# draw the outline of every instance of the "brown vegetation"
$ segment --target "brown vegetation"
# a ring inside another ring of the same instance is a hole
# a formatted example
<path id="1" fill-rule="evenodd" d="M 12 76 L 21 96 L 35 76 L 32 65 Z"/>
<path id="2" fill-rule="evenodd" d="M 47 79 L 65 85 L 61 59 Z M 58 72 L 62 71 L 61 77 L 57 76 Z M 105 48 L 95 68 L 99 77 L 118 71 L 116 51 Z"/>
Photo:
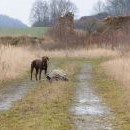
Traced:
<path id="1" fill-rule="evenodd" d="M 130 21 L 130 16 L 118 16 L 110 17 L 111 16 L 107 17 L 104 19 L 105 24 L 111 28 L 109 29 L 121 29 L 119 30 L 124 31 L 128 30 Z"/>
<path id="2" fill-rule="evenodd" d="M 1 74 L 0 77 L 0 81 L 5 81 L 15 79 L 19 77 L 25 73 L 25 71 L 30 71 L 30 65 L 31 61 L 37 57 L 43 57 L 41 56 L 46 55 L 49 57 L 74 57 L 81 58 L 79 57 L 90 58 L 109 57 L 117 56 L 119 55 L 118 51 L 114 51 L 107 49 L 88 49 L 90 50 L 84 49 L 73 49 L 67 50 L 63 49 L 51 50 L 46 50 L 35 48 L 32 49 L 32 48 L 12 46 L 0 46 L 0 70 Z"/>
<path id="3" fill-rule="evenodd" d="M 69 12 L 62 17 L 59 18 L 59 22 L 51 31 L 50 36 L 52 36 L 57 42 L 57 46 L 60 48 L 67 48 L 65 49 L 71 48 L 75 48 L 82 47 L 89 48 L 94 46 L 95 45 L 99 47 L 115 49 L 120 49 L 124 54 L 124 47 L 127 46 L 126 48 L 128 49 L 129 34 L 129 16 L 128 16 L 108 17 L 103 20 L 95 19 L 88 18 L 87 20 L 82 20 L 85 21 L 85 29 L 81 31 L 81 28 L 80 30 L 76 29 L 75 31 L 74 26 L 74 21 L 73 14 Z M 80 21 L 83 25 L 84 23 L 83 21 L 83 23 Z"/>
<path id="4" fill-rule="evenodd" d="M 32 51 L 28 51 L 26 48 L 22 47 L 6 46 L 2 46 L 4 45 L 0 46 L 0 73 L 1 71 L 0 78 L 0 82 L 3 81 L 5 81 L 15 79 L 23 75 L 24 72 L 29 70 L 30 62 L 36 57 L 30 52 Z"/>
<path id="5" fill-rule="evenodd" d="M 123 90 L 122 95 L 127 102 L 130 98 L 130 90 L 129 92 L 130 88 L 130 58 L 128 55 L 127 57 L 117 58 L 106 62 L 102 64 L 102 67 L 109 76 L 110 76 L 121 83 L 124 87 L 122 88 Z M 128 104 L 130 108 L 130 103 L 128 103 Z"/>
<path id="6" fill-rule="evenodd" d="M 34 48 L 39 48 L 52 50 L 53 49 L 62 49 L 67 48 L 65 49 L 72 48 L 84 48 L 82 47 L 89 48 L 95 46 L 99 47 L 115 49 L 119 49 L 123 52 L 122 53 L 126 52 L 124 51 L 125 45 L 128 51 L 129 49 L 129 25 L 127 24 L 129 17 L 125 16 L 111 17 L 107 17 L 104 21 L 96 20 L 95 22 L 93 21 L 92 23 L 87 20 L 87 30 L 79 30 L 74 28 L 74 16 L 70 11 L 63 16 L 59 18 L 59 22 L 57 24 L 48 34 L 48 36 L 43 37 L 45 38 L 30 37 L 26 36 L 16 37 L 0 37 L 0 43 L 4 44 L 5 45 L 16 45 L 20 46 L 23 45 L 30 46 L 30 45 Z M 116 29 L 113 27 L 116 23 L 119 27 L 120 28 Z M 117 24 L 118 22 L 121 24 Z M 96 23 L 100 23 L 100 27 L 99 24 Z M 117 20 L 118 18 L 119 20 L 119 21 Z M 97 28 L 98 25 L 99 27 Z"/>
<path id="7" fill-rule="evenodd" d="M 59 18 L 57 24 L 53 27 L 52 34 L 53 38 L 58 39 L 63 42 L 66 42 L 66 39 L 68 43 L 71 37 L 72 38 L 74 34 L 74 14 L 70 12 L 67 12 L 64 16 L 60 17 Z"/>
<path id="8" fill-rule="evenodd" d="M 25 36 L 14 37 L 8 36 L 3 36 L 5 37 L 0 37 L 0 44 L 7 45 L 19 45 L 17 46 L 22 45 L 20 46 L 25 45 L 33 45 L 40 44 L 46 39 L 42 38 L 33 37 Z"/>

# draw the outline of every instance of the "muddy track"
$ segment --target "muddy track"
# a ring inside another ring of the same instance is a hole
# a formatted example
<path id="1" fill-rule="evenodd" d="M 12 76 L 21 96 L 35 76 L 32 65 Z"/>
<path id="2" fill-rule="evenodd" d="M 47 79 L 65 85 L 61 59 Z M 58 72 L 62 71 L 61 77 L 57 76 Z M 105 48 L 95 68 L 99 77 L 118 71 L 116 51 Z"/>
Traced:
<path id="1" fill-rule="evenodd" d="M 79 75 L 77 77 L 77 81 L 75 97 L 74 103 L 72 104 L 71 111 L 73 115 L 74 118 L 75 130 L 115 130 L 113 126 L 113 120 L 115 119 L 113 113 L 112 113 L 110 108 L 105 104 L 103 102 L 101 98 L 102 97 L 99 97 L 95 91 L 93 86 L 91 85 L 92 75 L 91 76 L 92 69 L 91 65 L 87 64 L 84 64 Z M 39 83 L 39 81 L 34 81 L 36 80 L 30 81 L 30 76 L 28 76 L 28 78 L 23 80 L 19 82 L 14 82 L 8 85 L 0 90 L 0 111 L 2 111 L 9 110 L 15 102 L 23 98 L 32 90 L 36 88 Z M 52 70 L 53 69 L 61 63 L 60 61 L 58 62 L 53 62 L 53 66 L 51 63 L 49 69 L 50 70 Z M 45 80 L 45 75 L 44 78 Z"/>
<path id="2" fill-rule="evenodd" d="M 81 71 L 78 77 L 77 76 L 78 83 L 76 87 L 76 90 L 75 101 L 73 105 L 71 110 L 74 116 L 75 121 L 74 122 L 76 127 L 75 130 L 113 130 L 113 126 L 112 123 L 114 119 L 113 112 L 112 114 L 110 109 L 103 103 L 101 98 L 98 96 L 97 95 L 95 91 L 94 92 L 94 87 L 91 86 L 90 80 L 92 80 L 92 78 L 91 74 L 92 70 L 91 65 L 86 64 L 86 65 L 83 66 Z"/>
<path id="3" fill-rule="evenodd" d="M 0 111 L 7 110 L 11 108 L 12 104 L 16 101 L 20 100 L 21 99 L 30 91 L 34 88 L 35 88 L 36 84 L 36 82 L 30 82 L 28 78 L 27 80 L 24 80 L 20 82 L 14 82 L 10 84 L 12 85 L 8 85 L 0 90 Z"/>

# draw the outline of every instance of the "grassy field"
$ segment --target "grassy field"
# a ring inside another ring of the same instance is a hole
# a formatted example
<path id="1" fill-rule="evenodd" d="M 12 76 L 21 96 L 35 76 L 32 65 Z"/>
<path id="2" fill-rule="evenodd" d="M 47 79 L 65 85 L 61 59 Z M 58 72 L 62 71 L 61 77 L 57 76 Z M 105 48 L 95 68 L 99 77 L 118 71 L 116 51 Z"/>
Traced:
<path id="1" fill-rule="evenodd" d="M 62 59 L 58 59 L 60 60 L 56 60 L 60 63 L 58 67 L 62 68 L 69 74 L 69 78 L 72 79 L 68 82 L 60 82 L 51 84 L 45 81 L 42 81 L 37 87 L 37 88 L 28 94 L 28 96 L 23 99 L 15 104 L 12 109 L 7 112 L 1 112 L 0 115 L 0 130 L 43 130 L 41 129 L 50 130 L 72 130 L 73 128 L 73 123 L 71 114 L 67 111 L 72 103 L 72 101 L 73 95 L 75 91 L 73 79 L 74 79 L 74 75 L 80 70 L 80 64 L 72 63 L 71 61 L 73 60 Z M 71 66 L 71 70 L 70 72 L 70 68 Z"/>
<path id="2" fill-rule="evenodd" d="M 47 31 L 49 29 L 46 27 L 33 27 L 31 28 L 0 28 L 0 36 L 28 36 L 39 37 L 43 37 Z"/>
<path id="3" fill-rule="evenodd" d="M 25 73 L 25 72 L 30 70 L 30 64 L 33 59 L 38 58 L 38 59 L 42 57 L 43 56 L 47 56 L 51 58 L 60 57 L 66 57 L 83 58 L 97 58 L 110 57 L 114 57 L 118 55 L 118 52 L 115 52 L 111 50 L 103 49 L 95 49 L 89 50 L 85 49 L 73 50 L 71 48 L 71 52 L 70 50 L 54 50 L 50 51 L 46 50 L 34 49 L 25 47 L 7 46 L 2 46 L 4 45 L 0 46 L 0 70 L 2 74 L 0 77 L 0 82 L 3 81 L 5 81 L 15 79 L 18 77 L 19 77 Z"/>
<path id="4" fill-rule="evenodd" d="M 114 51 L 106 49 L 93 49 L 89 50 L 85 49 L 75 50 L 54 50 L 50 51 L 40 50 L 31 50 L 27 48 L 23 47 L 5 46 L 0 46 L 0 69 L 1 73 L 0 82 L 3 80 L 11 80 L 21 76 L 25 74 L 25 72 L 30 70 L 30 64 L 31 60 L 35 58 L 39 58 L 44 55 L 50 56 L 50 62 L 54 61 L 59 62 L 58 67 L 62 68 L 68 73 L 71 80 L 65 83 L 61 82 L 52 84 L 52 85 L 45 81 L 40 82 L 36 89 L 29 93 L 25 98 L 14 104 L 14 106 L 9 111 L 5 112 L 0 112 L 0 130 L 42 130 L 43 128 L 47 130 L 73 130 L 73 121 L 72 117 L 68 111 L 73 98 L 73 93 L 75 93 L 75 88 L 73 87 L 75 83 L 74 78 L 76 74 L 80 71 L 80 65 L 85 62 L 93 64 L 93 73 L 94 81 L 97 92 L 103 99 L 106 104 L 109 105 L 116 117 L 117 125 L 121 128 L 118 130 L 129 130 L 130 126 L 129 119 L 130 115 L 129 106 L 130 106 L 129 101 L 129 96 L 127 93 L 130 88 L 125 89 L 125 85 L 121 84 L 123 78 L 120 78 L 119 71 L 124 72 L 124 77 L 128 77 L 129 69 L 128 61 L 123 63 L 124 59 L 118 60 L 116 61 L 117 58 L 120 58 L 118 51 Z M 114 76 L 110 75 L 113 71 L 112 70 L 113 66 L 116 70 L 116 66 L 119 69 L 113 72 L 119 77 L 114 80 Z M 109 69 L 110 74 L 102 68 Z M 113 60 L 117 62 L 113 65 Z"/>
<path id="5" fill-rule="evenodd" d="M 114 113 L 116 125 L 115 128 L 117 127 L 118 130 L 129 130 L 130 127 L 129 122 L 130 113 L 125 99 L 123 97 L 122 88 L 118 82 L 110 78 L 105 74 L 100 65 L 105 61 L 107 60 L 105 59 L 96 59 L 74 58 L 55 58 L 51 61 L 56 61 L 58 66 L 56 67 L 59 67 L 65 70 L 69 76 L 71 80 L 68 82 L 56 82 L 52 84 L 49 83 L 45 81 L 41 81 L 36 88 L 31 92 L 23 99 L 18 102 L 16 102 L 10 110 L 6 112 L 0 112 L 0 126 L 1 130 L 43 130 L 41 129 L 50 130 L 73 130 L 74 128 L 73 121 L 73 117 L 68 110 L 72 104 L 74 95 L 75 93 L 75 75 L 79 72 L 81 67 L 83 63 L 88 63 L 92 65 L 93 67 L 93 78 L 92 82 L 93 82 L 98 94 L 102 97 L 104 102 L 110 107 L 112 112 Z"/>

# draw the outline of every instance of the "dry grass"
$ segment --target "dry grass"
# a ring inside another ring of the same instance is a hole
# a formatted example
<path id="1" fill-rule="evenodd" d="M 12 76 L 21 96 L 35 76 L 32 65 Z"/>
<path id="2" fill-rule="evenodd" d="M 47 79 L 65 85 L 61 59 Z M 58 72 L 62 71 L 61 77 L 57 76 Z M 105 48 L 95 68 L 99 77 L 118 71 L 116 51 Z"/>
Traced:
<path id="1" fill-rule="evenodd" d="M 126 87 L 125 87 L 118 82 L 120 81 L 116 81 L 111 75 L 112 71 L 109 71 L 109 73 L 110 75 L 104 71 L 101 65 L 102 61 L 100 62 L 95 62 L 94 66 L 93 67 L 93 74 L 94 80 L 93 80 L 95 88 L 98 93 L 102 98 L 105 103 L 111 108 L 112 114 L 113 112 L 115 117 L 113 122 L 114 128 L 114 130 L 130 130 L 130 125 L 129 121 L 130 117 L 130 108 L 129 95 L 128 95 Z M 110 69 L 110 66 L 107 66 L 107 71 L 108 73 L 108 69 Z M 119 69 L 118 71 L 120 71 Z"/>
<path id="2" fill-rule="evenodd" d="M 108 74 L 113 78 L 123 84 L 123 89 L 122 96 L 125 98 L 129 105 L 130 106 L 129 100 L 130 98 L 130 57 L 121 57 L 123 58 L 114 59 L 106 62 L 102 64 L 103 69 L 105 70 L 107 74 Z"/>
<path id="3" fill-rule="evenodd" d="M 42 57 L 43 56 L 49 56 L 50 58 L 59 57 L 66 57 L 83 58 L 81 57 L 88 58 L 97 58 L 110 57 L 114 57 L 119 55 L 118 51 L 114 51 L 107 49 L 89 49 L 91 50 L 83 49 L 78 49 L 74 50 L 70 49 L 66 50 L 51 50 L 53 51 L 47 50 L 43 50 L 39 48 L 35 49 L 29 48 L 31 47 L 26 47 L 26 48 L 22 46 L 23 47 L 7 46 L 0 46 L 0 71 L 1 73 L 0 77 L 0 81 L 3 81 L 15 79 L 18 77 L 19 77 L 25 73 L 25 71 L 29 71 L 30 69 L 30 63 L 35 57 L 38 58 Z"/>
<path id="4" fill-rule="evenodd" d="M 34 53 L 38 56 L 46 55 L 50 57 L 67 57 L 82 58 L 100 58 L 111 57 L 115 57 L 119 55 L 119 52 L 118 51 L 114 51 L 110 49 L 104 49 L 100 48 L 94 49 L 89 49 L 89 50 L 85 48 L 83 49 L 75 49 L 59 50 L 55 50 L 51 51 L 49 50 L 41 50 L 41 51 L 39 50 L 38 52 L 34 51 Z"/>
<path id="5" fill-rule="evenodd" d="M 24 48 L 20 47 L 8 46 L 0 46 L 0 70 L 1 74 L 0 77 L 0 81 L 9 80 L 17 78 L 17 77 L 22 75 L 25 71 L 29 69 L 30 63 L 30 62 L 34 57 L 34 55 L 30 52 Z"/>

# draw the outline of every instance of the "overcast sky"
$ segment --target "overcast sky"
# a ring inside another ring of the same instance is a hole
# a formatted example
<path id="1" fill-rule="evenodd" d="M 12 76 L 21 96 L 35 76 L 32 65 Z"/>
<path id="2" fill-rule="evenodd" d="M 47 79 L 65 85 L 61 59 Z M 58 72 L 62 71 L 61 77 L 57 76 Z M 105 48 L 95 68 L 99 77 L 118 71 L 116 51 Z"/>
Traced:
<path id="1" fill-rule="evenodd" d="M 32 3 L 36 0 L 0 0 L 0 14 L 4 14 L 14 18 L 16 18 L 20 20 L 26 24 L 28 25 L 30 24 L 29 21 L 29 16 L 32 5 Z M 69 0 L 75 3 L 79 10 L 78 15 L 79 17 L 85 15 L 89 15 L 93 14 L 93 8 L 94 4 L 99 0 Z"/>

